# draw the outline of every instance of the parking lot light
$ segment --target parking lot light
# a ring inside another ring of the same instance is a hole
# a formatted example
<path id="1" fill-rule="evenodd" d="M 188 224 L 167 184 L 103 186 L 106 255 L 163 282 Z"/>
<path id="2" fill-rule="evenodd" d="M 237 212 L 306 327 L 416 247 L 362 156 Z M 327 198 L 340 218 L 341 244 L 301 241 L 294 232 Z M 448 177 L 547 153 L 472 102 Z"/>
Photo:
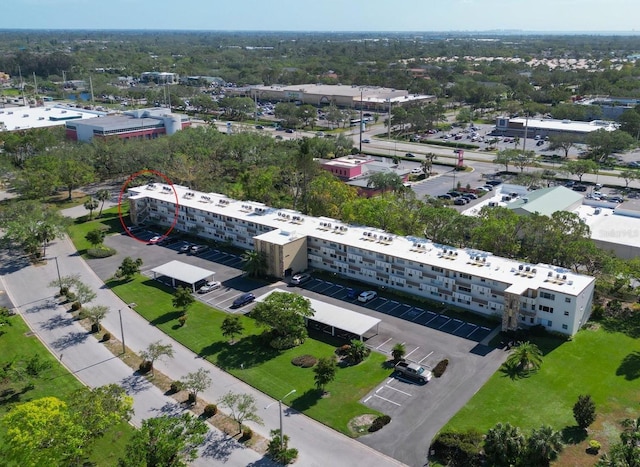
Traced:
<path id="1" fill-rule="evenodd" d="M 281 449 L 284 449 L 284 436 L 283 429 L 282 406 L 282 401 L 287 397 L 292 394 L 296 392 L 295 388 L 288 393 L 280 399 L 277 401 L 279 408 L 280 435 L 280 439 Z M 276 403 L 277 402 L 273 402 L 267 406 L 266 405 L 265 410 L 272 406 L 272 405 Z"/>

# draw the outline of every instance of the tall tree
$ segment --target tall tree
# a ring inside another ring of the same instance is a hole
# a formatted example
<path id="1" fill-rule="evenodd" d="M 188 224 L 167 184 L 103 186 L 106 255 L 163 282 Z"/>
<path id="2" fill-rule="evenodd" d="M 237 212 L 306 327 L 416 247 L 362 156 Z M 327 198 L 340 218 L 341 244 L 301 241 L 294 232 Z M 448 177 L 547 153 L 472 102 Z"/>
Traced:
<path id="1" fill-rule="evenodd" d="M 73 403 L 70 409 L 76 422 L 85 429 L 84 437 L 88 441 L 103 436 L 108 429 L 122 421 L 128 421 L 133 414 L 133 398 L 128 396 L 124 388 L 115 384 L 111 384 L 91 389 L 84 388 L 74 392 L 72 397 Z"/>
<path id="2" fill-rule="evenodd" d="M 596 406 L 590 395 L 579 395 L 576 403 L 574 404 L 573 409 L 574 418 L 579 427 L 585 430 L 595 421 L 596 415 Z"/>
<path id="3" fill-rule="evenodd" d="M 123 278 L 128 281 L 132 279 L 134 276 L 140 272 L 140 268 L 144 261 L 140 258 L 134 259 L 127 256 L 123 260 L 116 272 L 115 277 L 119 278 Z"/>
<path id="4" fill-rule="evenodd" d="M 228 392 L 219 399 L 219 404 L 229 409 L 231 418 L 238 423 L 238 432 L 242 432 L 242 423 L 245 421 L 252 421 L 259 424 L 262 424 L 262 419 L 257 414 L 257 410 L 255 398 L 249 394 L 239 394 Z"/>
<path id="5" fill-rule="evenodd" d="M 224 337 L 229 337 L 232 344 L 234 341 L 234 337 L 242 333 L 244 329 L 244 327 L 241 322 L 239 316 L 234 315 L 226 316 L 221 325 L 221 332 Z"/>
<path id="6" fill-rule="evenodd" d="M 251 312 L 252 318 L 261 326 L 270 328 L 275 335 L 271 345 L 279 348 L 286 348 L 295 346 L 301 344 L 307 336 L 306 322 L 306 318 L 312 317 L 314 313 L 309 300 L 301 295 L 277 291 L 272 293 L 263 301 L 258 304 Z"/>
<path id="7" fill-rule="evenodd" d="M 549 141 L 549 149 L 551 150 L 562 149 L 564 152 L 564 156 L 567 160 L 570 149 L 575 146 L 575 140 L 573 136 L 569 134 L 565 133 L 558 133 L 560 134 L 550 136 Z"/>
<path id="8" fill-rule="evenodd" d="M 105 202 L 109 200 L 111 198 L 111 194 L 109 190 L 105 189 L 101 189 L 96 192 L 95 197 L 101 204 L 100 205 L 100 210 L 97 217 L 101 217 L 103 209 Z"/>
<path id="9" fill-rule="evenodd" d="M 160 341 L 157 341 L 150 343 L 146 349 L 140 353 L 141 358 L 149 363 L 150 369 L 153 376 L 154 374 L 154 363 L 159 360 L 165 357 L 173 358 L 174 354 L 174 350 L 170 344 L 164 344 Z"/>
<path id="10" fill-rule="evenodd" d="M 262 251 L 251 250 L 247 250 L 242 256 L 243 261 L 242 268 L 250 277 L 260 277 L 265 275 L 267 271 L 267 259 L 266 254 Z"/>
<path id="11" fill-rule="evenodd" d="M 90 231 L 85 235 L 85 239 L 93 246 L 95 247 L 102 244 L 104 240 L 106 234 L 105 230 L 101 229 L 102 228 L 98 228 Z"/>
<path id="12" fill-rule="evenodd" d="M 313 368 L 315 385 L 318 390 L 324 393 L 326 385 L 333 381 L 336 375 L 337 369 L 335 358 L 333 356 L 329 357 L 321 357 Z"/>
<path id="13" fill-rule="evenodd" d="M 534 429 L 527 440 L 525 452 L 523 457 L 526 459 L 526 465 L 545 466 L 549 466 L 551 461 L 555 460 L 563 447 L 562 436 L 559 432 L 554 430 L 549 426 L 544 425 L 538 429 Z"/>
<path id="14" fill-rule="evenodd" d="M 523 342 L 516 346 L 512 351 L 506 361 L 506 364 L 521 371 L 534 371 L 540 368 L 542 361 L 542 353 L 536 344 L 529 342 Z"/>
<path id="15" fill-rule="evenodd" d="M 583 176 L 587 173 L 594 173 L 598 171 L 599 167 L 597 163 L 591 160 L 571 160 L 563 163 L 563 169 L 565 172 L 578 177 L 578 180 L 581 184 Z"/>
<path id="16" fill-rule="evenodd" d="M 93 167 L 88 163 L 84 161 L 79 157 L 72 154 L 65 154 L 61 160 L 59 170 L 59 178 L 61 182 L 66 188 L 68 192 L 68 199 L 72 199 L 72 191 L 77 188 L 89 183 L 95 180 L 95 173 Z"/>
<path id="17" fill-rule="evenodd" d="M 91 324 L 92 328 L 92 332 L 99 332 L 101 328 L 101 322 L 106 316 L 109 311 L 109 307 L 102 305 L 95 305 L 97 306 L 84 307 L 84 314 L 89 320 Z"/>
<path id="18" fill-rule="evenodd" d="M 92 220 L 93 211 L 99 207 L 99 201 L 92 197 L 84 203 L 83 207 L 89 211 L 89 220 Z"/>
<path id="19" fill-rule="evenodd" d="M 197 401 L 197 397 L 200 392 L 204 391 L 210 387 L 212 382 L 209 371 L 201 368 L 194 372 L 188 373 L 181 381 L 183 386 L 189 393 L 190 400 L 194 403 Z"/>
<path id="20" fill-rule="evenodd" d="M 208 429 L 206 423 L 188 413 L 177 416 L 168 415 L 144 420 L 141 427 L 134 433 L 126 448 L 126 456 L 119 461 L 119 465 L 123 467 L 142 467 L 146 466 L 167 467 L 185 467 L 198 457 L 198 447 L 204 442 Z"/>
<path id="21" fill-rule="evenodd" d="M 172 304 L 174 308 L 181 310 L 183 314 L 186 314 L 188 310 L 193 304 L 196 301 L 189 289 L 185 287 L 177 287 L 174 293 L 172 300 Z"/>
<path id="22" fill-rule="evenodd" d="M 347 351 L 347 357 L 353 364 L 357 364 L 363 361 L 370 353 L 370 349 L 365 345 L 363 341 L 357 339 L 353 339 L 350 343 L 349 349 Z"/>

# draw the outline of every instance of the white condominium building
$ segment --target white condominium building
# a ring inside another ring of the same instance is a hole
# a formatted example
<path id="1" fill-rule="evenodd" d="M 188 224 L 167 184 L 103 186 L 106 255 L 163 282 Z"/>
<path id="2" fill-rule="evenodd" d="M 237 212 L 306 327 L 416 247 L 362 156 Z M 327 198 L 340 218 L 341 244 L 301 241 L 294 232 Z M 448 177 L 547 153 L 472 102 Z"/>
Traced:
<path id="1" fill-rule="evenodd" d="M 175 229 L 218 242 L 226 242 L 240 248 L 265 252 L 267 258 L 269 275 L 281 278 L 309 268 L 324 270 L 366 283 L 385 287 L 502 320 L 503 331 L 540 324 L 550 331 L 574 335 L 588 319 L 591 311 L 595 279 L 560 267 L 542 264 L 527 264 L 468 248 L 458 248 L 437 244 L 423 238 L 401 237 L 368 227 L 348 225 L 334 219 L 307 216 L 293 210 L 273 208 L 260 203 L 235 200 L 219 194 L 198 192 L 184 187 L 155 183 L 129 189 L 130 214 L 133 224 L 150 222 L 169 227 L 175 223 Z"/>

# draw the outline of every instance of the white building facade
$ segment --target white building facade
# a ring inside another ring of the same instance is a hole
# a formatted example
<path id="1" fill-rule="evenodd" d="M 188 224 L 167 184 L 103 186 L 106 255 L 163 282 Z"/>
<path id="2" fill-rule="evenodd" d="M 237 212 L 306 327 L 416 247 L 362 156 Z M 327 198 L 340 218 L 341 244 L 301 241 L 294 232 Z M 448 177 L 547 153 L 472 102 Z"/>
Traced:
<path id="1" fill-rule="evenodd" d="M 129 189 L 130 214 L 133 224 L 149 222 L 168 227 L 175 223 L 176 230 L 193 234 L 204 239 L 231 244 L 238 248 L 263 251 L 267 257 L 269 274 L 276 277 L 285 277 L 308 268 L 324 270 L 365 283 L 385 287 L 502 320 L 503 331 L 540 324 L 550 331 L 574 335 L 590 317 L 595 278 L 550 265 L 522 263 L 477 250 L 440 245 L 423 238 L 399 237 L 380 230 L 345 224 L 334 219 L 306 216 L 296 211 L 272 208 L 259 203 L 235 200 L 219 194 L 199 192 L 183 187 L 156 183 Z"/>

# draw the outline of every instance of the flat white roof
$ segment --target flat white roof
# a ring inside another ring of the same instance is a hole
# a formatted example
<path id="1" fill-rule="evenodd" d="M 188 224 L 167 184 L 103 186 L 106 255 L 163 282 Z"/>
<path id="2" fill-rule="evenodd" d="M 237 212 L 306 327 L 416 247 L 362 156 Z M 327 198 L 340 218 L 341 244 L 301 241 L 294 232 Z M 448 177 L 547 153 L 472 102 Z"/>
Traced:
<path id="1" fill-rule="evenodd" d="M 587 224 L 591 230 L 591 239 L 596 240 L 634 247 L 640 247 L 640 218 L 626 215 L 616 214 L 615 209 L 601 208 L 599 214 L 596 214 L 596 207 L 584 205 L 575 211 Z"/>
<path id="2" fill-rule="evenodd" d="M 381 320 L 376 318 L 339 307 L 316 299 L 306 297 L 310 302 L 315 314 L 310 319 L 333 327 L 339 329 L 361 336 L 371 329 L 379 324 Z M 256 301 L 262 302 L 272 293 L 276 291 L 281 292 L 292 293 L 282 289 L 275 289 L 257 298 Z"/>
<path id="3" fill-rule="evenodd" d="M 598 120 L 588 122 L 565 120 L 526 118 L 519 117 L 517 118 L 510 118 L 508 123 L 518 123 L 524 126 L 527 126 L 530 131 L 535 131 L 536 128 L 542 130 L 548 130 L 571 131 L 575 132 L 586 133 L 603 129 L 607 131 L 613 131 L 617 129 L 617 125 L 613 122 Z"/>
<path id="4" fill-rule="evenodd" d="M 521 282 L 533 289 L 544 288 L 571 295 L 577 295 L 594 281 L 593 277 L 574 273 L 569 269 L 543 264 L 529 264 L 493 255 L 489 252 L 468 248 L 457 248 L 434 243 L 427 239 L 413 236 L 401 237 L 371 227 L 350 225 L 334 219 L 308 216 L 292 210 L 272 208 L 261 203 L 235 200 L 217 193 L 205 193 L 174 185 L 176 193 L 167 185 L 155 183 L 152 188 L 145 186 L 130 188 L 130 200 L 150 198 L 174 204 L 176 195 L 181 205 L 195 209 L 237 219 L 249 223 L 254 223 L 283 231 L 295 231 L 295 238 L 306 236 L 327 240 L 326 248 L 332 248 L 331 243 L 352 247 L 352 253 L 356 255 L 359 249 L 405 260 L 405 267 L 418 271 L 426 265 L 467 274 L 506 284 Z M 553 275 L 568 276 L 563 282 L 548 280 Z M 279 237 L 273 233 L 279 239 L 278 244 L 286 244 L 286 234 Z M 529 272 L 524 274 L 528 266 Z"/>
<path id="5" fill-rule="evenodd" d="M 31 107 L 27 106 L 0 108 L 0 132 L 3 128 L 7 131 L 11 131 L 54 126 L 62 126 L 68 121 L 84 120 L 101 116 L 107 114 L 104 112 L 92 111 L 60 105 L 49 105 L 42 107 Z M 70 120 L 64 120 L 64 118 L 77 117 Z"/>
<path id="6" fill-rule="evenodd" d="M 194 284 L 199 281 L 207 279 L 213 276 L 215 272 L 175 260 L 168 262 L 151 270 L 156 274 L 162 275 L 190 284 Z"/>

